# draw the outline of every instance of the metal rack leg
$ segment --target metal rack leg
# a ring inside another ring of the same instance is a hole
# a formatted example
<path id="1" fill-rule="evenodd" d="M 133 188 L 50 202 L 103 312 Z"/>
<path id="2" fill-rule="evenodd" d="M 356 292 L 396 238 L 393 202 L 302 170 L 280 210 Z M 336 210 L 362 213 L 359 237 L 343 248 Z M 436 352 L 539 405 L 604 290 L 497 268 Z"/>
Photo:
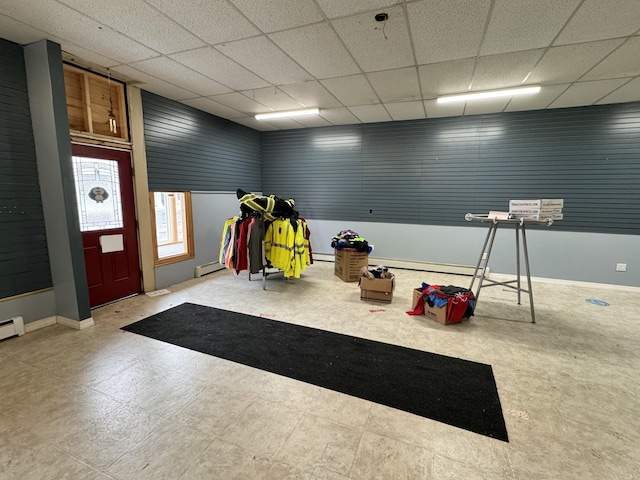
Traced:
<path id="1" fill-rule="evenodd" d="M 475 268 L 471 283 L 468 290 L 472 290 L 476 277 L 477 279 L 477 274 L 480 268 L 483 258 L 485 254 L 485 249 L 489 239 L 492 231 L 492 227 L 490 227 L 485 238 L 485 240 L 482 247 L 478 261 Z M 485 260 L 485 264 L 486 266 L 486 262 Z"/>
<path id="2" fill-rule="evenodd" d="M 520 277 L 521 273 L 520 266 L 520 252 L 519 237 L 520 233 L 519 229 L 520 225 L 516 225 L 515 229 L 516 241 L 516 264 L 517 296 L 517 302 L 519 306 L 521 303 L 521 282 Z"/>
<path id="3" fill-rule="evenodd" d="M 475 294 L 475 300 L 477 305 L 480 292 L 485 276 L 492 248 L 499 223 L 495 223 L 491 225 L 487 238 L 485 241 L 485 247 L 489 239 L 489 244 L 488 248 L 486 252 L 486 256 L 482 270 L 479 280 L 477 290 Z M 483 251 L 481 254 L 481 260 L 485 253 L 483 245 Z M 475 274 L 474 277 L 475 280 Z"/>
<path id="4" fill-rule="evenodd" d="M 526 268 L 528 287 L 528 291 L 531 311 L 532 321 L 531 323 L 535 323 L 535 317 L 533 297 L 531 281 L 530 275 L 530 271 L 528 255 L 526 239 L 525 228 L 524 223 L 522 226 L 522 234 L 524 255 Z"/>

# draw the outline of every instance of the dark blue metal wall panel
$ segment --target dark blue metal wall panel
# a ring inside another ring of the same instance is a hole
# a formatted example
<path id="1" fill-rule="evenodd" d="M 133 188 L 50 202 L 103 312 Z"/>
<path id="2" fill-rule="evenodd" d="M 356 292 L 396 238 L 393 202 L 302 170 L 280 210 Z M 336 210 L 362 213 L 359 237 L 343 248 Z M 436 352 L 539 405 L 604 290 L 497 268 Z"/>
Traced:
<path id="1" fill-rule="evenodd" d="M 262 132 L 263 192 L 293 195 L 301 212 L 314 219 L 445 225 L 479 225 L 464 221 L 465 212 L 487 213 L 491 210 L 508 210 L 509 199 L 565 198 L 564 219 L 553 224 L 555 230 L 634 234 L 640 233 L 640 102 L 589 107 L 446 118 L 270 132 Z"/>
<path id="2" fill-rule="evenodd" d="M 238 188 L 259 192 L 261 185 L 260 133 L 252 129 L 214 116 L 180 103 L 143 91 L 142 93 L 147 164 L 150 191 L 234 191 Z"/>
<path id="3" fill-rule="evenodd" d="M 27 81 L 22 47 L 0 39 L 0 137 L 0 299 L 51 287 L 52 283 L 37 166 L 27 87 Z"/>

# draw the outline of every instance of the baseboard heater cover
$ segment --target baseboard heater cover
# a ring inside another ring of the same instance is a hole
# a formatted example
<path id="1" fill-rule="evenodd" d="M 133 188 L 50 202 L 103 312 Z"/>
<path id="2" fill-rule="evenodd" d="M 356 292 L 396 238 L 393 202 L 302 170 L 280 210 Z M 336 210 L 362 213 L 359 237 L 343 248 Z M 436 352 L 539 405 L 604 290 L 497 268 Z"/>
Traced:
<path id="1" fill-rule="evenodd" d="M 25 334 L 24 324 L 23 317 L 18 316 L 6 320 L 0 321 L 0 340 L 11 337 L 16 335 L 21 336 Z"/>
<path id="2" fill-rule="evenodd" d="M 205 264 L 201 265 L 195 267 L 195 277 L 198 278 L 211 273 L 224 269 L 224 267 L 218 262 L 210 262 Z"/>

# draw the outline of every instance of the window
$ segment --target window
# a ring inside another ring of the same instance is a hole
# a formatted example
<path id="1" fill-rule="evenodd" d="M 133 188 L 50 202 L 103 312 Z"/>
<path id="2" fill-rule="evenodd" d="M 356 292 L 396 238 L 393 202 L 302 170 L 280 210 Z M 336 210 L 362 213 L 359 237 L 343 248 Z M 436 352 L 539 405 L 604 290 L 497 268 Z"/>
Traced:
<path id="1" fill-rule="evenodd" d="M 157 266 L 195 258 L 191 209 L 191 197 L 190 192 L 150 192 L 150 200 L 151 204 L 154 242 L 154 259 Z"/>

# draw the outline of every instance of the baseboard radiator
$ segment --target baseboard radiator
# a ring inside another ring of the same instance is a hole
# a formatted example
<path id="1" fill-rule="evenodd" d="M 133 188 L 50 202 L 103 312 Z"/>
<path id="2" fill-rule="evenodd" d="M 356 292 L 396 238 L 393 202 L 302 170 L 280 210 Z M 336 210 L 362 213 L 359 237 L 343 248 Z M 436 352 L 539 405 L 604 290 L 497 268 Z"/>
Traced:
<path id="1" fill-rule="evenodd" d="M 224 269 L 225 267 L 218 262 L 210 262 L 205 264 L 201 265 L 195 267 L 195 277 L 198 278 L 211 273 Z"/>
<path id="2" fill-rule="evenodd" d="M 25 334 L 24 323 L 22 316 L 18 316 L 6 320 L 0 321 L 0 340 L 14 336 L 18 335 L 20 336 Z"/>

